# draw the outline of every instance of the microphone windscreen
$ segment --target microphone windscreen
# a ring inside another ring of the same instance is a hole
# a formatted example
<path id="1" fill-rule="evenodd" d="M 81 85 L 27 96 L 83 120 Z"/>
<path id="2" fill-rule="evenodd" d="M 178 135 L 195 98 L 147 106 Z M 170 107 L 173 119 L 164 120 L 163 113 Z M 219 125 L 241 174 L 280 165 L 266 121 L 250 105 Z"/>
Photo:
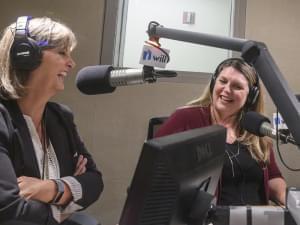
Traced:
<path id="1" fill-rule="evenodd" d="M 89 95 L 101 94 L 106 93 L 110 93 L 114 91 L 116 87 L 112 87 L 110 84 L 109 80 L 110 76 L 110 73 L 113 69 L 113 67 L 109 65 L 98 65 L 94 66 L 88 66 L 81 69 L 78 73 L 76 79 L 76 85 L 79 90 L 83 93 Z"/>
<path id="2" fill-rule="evenodd" d="M 246 112 L 241 121 L 241 127 L 249 132 L 258 136 L 264 136 L 264 134 L 261 134 L 260 130 L 261 126 L 264 122 L 266 122 L 270 123 L 270 120 L 266 117 L 258 113 L 253 111 L 248 111 L 250 112 Z"/>

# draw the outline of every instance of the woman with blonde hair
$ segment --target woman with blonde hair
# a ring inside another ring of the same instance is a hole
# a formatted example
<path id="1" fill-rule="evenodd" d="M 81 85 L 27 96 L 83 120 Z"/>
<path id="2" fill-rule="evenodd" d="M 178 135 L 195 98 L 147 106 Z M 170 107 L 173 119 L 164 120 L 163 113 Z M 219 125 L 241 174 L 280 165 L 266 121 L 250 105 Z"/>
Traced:
<path id="1" fill-rule="evenodd" d="M 216 124 L 224 126 L 227 131 L 224 165 L 218 188 L 217 197 L 218 204 L 223 205 L 267 205 L 270 199 L 281 204 L 285 204 L 285 194 L 286 184 L 276 164 L 271 141 L 266 137 L 258 137 L 248 132 L 241 127 L 241 120 L 245 112 L 250 111 L 255 111 L 259 113 L 264 113 L 264 106 L 262 90 L 258 75 L 253 67 L 240 58 L 229 58 L 219 64 L 210 82 L 200 97 L 186 104 L 187 105 L 176 110 L 160 128 L 155 135 L 157 137 Z"/>
<path id="2" fill-rule="evenodd" d="M 41 18 L 19 17 L 15 23 L 7 27 L 0 42 L 0 169 L 0 223 L 13 220 L 10 224 L 26 222 L 38 224 L 63 224 L 67 225 L 74 224 L 69 218 L 75 211 L 84 209 L 97 200 L 103 188 L 102 176 L 79 136 L 73 119 L 73 115 L 69 108 L 63 105 L 48 101 L 60 91 L 64 91 L 64 81 L 75 64 L 70 54 L 77 44 L 74 33 L 65 25 L 46 17 Z"/>

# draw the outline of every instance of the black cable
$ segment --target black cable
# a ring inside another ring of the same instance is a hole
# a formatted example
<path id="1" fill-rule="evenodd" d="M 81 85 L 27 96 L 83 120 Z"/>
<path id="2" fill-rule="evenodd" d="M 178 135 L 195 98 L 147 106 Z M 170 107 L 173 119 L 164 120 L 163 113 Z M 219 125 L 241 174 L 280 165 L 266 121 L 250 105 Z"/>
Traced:
<path id="1" fill-rule="evenodd" d="M 155 26 L 159 26 L 160 24 L 158 22 L 154 21 L 150 21 L 148 25 L 148 32 L 147 30 L 149 37 L 150 40 L 151 42 L 151 38 L 157 39 L 157 41 L 156 39 L 157 43 L 159 46 L 156 45 L 148 41 L 146 41 L 144 42 L 160 50 L 167 58 L 167 64 L 170 60 L 170 57 L 168 53 L 164 50 L 161 47 L 160 49 L 160 44 L 158 42 L 159 37 L 157 36 L 150 36 L 149 32 L 151 28 L 151 27 Z"/>
<path id="2" fill-rule="evenodd" d="M 276 146 L 277 152 L 281 162 L 282 162 L 282 163 L 288 170 L 296 172 L 300 171 L 300 168 L 294 169 L 296 168 L 292 168 L 289 166 L 287 164 L 284 160 L 281 154 L 279 144 L 279 132 L 278 125 L 277 121 L 275 121 L 276 125 Z M 276 113 L 276 118 L 277 120 L 278 116 L 279 113 L 277 108 Z"/>
<path id="3" fill-rule="evenodd" d="M 152 25 L 153 26 L 159 26 L 160 24 L 158 22 L 154 21 L 150 21 L 148 25 L 148 33 L 150 30 Z"/>

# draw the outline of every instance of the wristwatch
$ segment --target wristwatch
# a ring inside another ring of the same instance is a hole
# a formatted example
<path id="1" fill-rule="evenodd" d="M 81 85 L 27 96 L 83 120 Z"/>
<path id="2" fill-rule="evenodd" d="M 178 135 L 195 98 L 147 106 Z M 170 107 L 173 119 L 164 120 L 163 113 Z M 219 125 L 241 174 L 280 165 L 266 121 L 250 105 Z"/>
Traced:
<path id="1" fill-rule="evenodd" d="M 60 179 L 52 179 L 56 184 L 57 193 L 53 200 L 52 199 L 51 204 L 57 204 L 60 200 L 62 197 L 64 193 L 64 182 Z"/>

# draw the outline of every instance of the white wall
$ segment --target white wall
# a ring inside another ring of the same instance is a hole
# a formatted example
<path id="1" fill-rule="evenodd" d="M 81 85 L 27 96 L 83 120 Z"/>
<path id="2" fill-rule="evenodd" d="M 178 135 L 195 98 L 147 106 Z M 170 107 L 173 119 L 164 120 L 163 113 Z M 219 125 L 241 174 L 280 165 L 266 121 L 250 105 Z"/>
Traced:
<path id="1" fill-rule="evenodd" d="M 299 26 L 300 16 L 299 12 L 300 6 L 300 1 L 272 0 L 252 0 L 247 2 L 247 12 L 246 35 L 247 39 L 258 40 L 264 42 L 267 46 L 269 51 L 291 89 L 296 94 L 300 93 L 299 59 L 300 46 L 299 42 L 300 38 L 300 33 Z M 290 144 L 286 145 L 280 145 L 280 151 L 285 162 L 290 167 L 295 168 L 299 168 L 300 154 L 299 148 Z M 300 172 L 293 172 L 284 167 L 279 159 L 278 154 L 276 154 L 278 164 L 287 182 L 288 186 L 300 187 Z M 272 114 L 276 110 L 273 103 L 268 94 L 266 97 L 267 105 L 267 112 L 270 119 Z M 299 124 L 299 120 L 294 122 Z"/>
<path id="2" fill-rule="evenodd" d="M 127 21 L 125 38 L 123 66 L 134 67 L 142 67 L 138 64 L 144 41 L 149 39 L 146 32 L 149 21 L 156 21 L 165 27 L 204 33 L 226 36 L 230 36 L 231 32 L 231 24 L 232 0 L 191 0 L 187 1 L 183 0 L 154 0 L 150 1 L 146 0 L 129 0 L 128 7 Z M 224 59 L 228 57 L 228 50 L 219 49 L 165 39 L 160 39 L 163 48 L 170 49 L 170 61 L 166 68 L 176 70 L 198 72 L 212 72 L 217 64 Z M 191 25 L 182 23 L 183 15 L 183 11 L 195 12 L 195 24 Z"/>

